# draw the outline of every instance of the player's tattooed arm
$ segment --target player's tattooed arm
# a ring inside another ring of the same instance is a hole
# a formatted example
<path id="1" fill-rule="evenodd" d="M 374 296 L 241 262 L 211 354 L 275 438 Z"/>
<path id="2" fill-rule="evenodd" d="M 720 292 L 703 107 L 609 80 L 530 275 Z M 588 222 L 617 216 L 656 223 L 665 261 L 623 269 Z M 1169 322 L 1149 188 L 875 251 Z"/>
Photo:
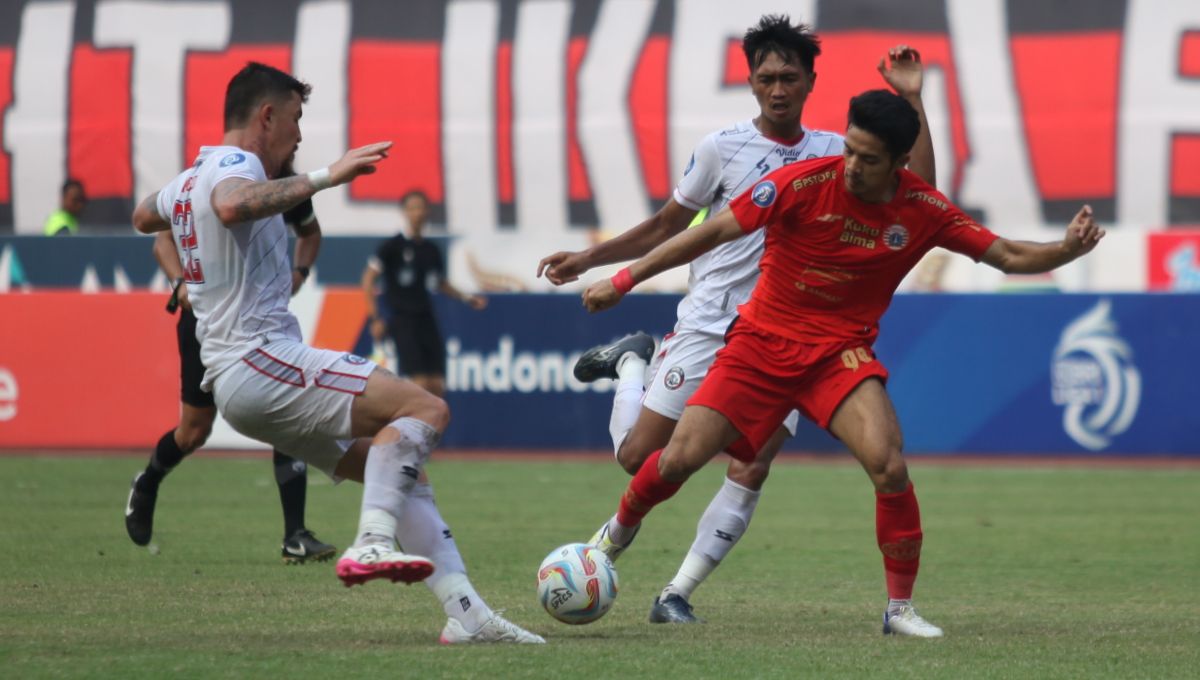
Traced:
<path id="1" fill-rule="evenodd" d="M 154 192 L 137 205 L 132 215 L 132 224 L 137 231 L 147 234 L 158 232 L 170 230 L 170 223 L 159 214 L 157 206 L 158 192 Z"/>
<path id="2" fill-rule="evenodd" d="M 315 193 L 316 188 L 307 176 L 298 175 L 269 181 L 253 181 L 236 177 L 223 180 L 217 184 L 212 193 L 211 201 L 214 212 L 225 226 L 266 218 L 287 211 Z"/>

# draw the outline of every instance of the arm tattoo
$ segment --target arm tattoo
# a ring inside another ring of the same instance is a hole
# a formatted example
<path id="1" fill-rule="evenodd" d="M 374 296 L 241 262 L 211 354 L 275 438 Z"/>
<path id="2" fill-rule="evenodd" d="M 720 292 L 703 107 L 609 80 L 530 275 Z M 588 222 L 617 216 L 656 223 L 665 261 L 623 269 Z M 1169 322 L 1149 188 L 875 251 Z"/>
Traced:
<path id="1" fill-rule="evenodd" d="M 262 182 L 257 182 L 239 185 L 224 197 L 235 205 L 235 222 L 244 222 L 260 219 L 284 212 L 315 193 L 307 176 L 301 175 Z"/>

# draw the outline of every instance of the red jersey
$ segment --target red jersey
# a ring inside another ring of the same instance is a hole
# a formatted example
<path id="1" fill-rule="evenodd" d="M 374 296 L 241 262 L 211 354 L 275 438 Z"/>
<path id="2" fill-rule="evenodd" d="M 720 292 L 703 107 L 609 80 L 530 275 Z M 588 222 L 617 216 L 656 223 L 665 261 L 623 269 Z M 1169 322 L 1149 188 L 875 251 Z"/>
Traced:
<path id="1" fill-rule="evenodd" d="M 878 323 L 904 276 L 936 245 L 978 260 L 998 237 L 978 224 L 915 174 L 903 169 L 895 196 L 888 204 L 865 203 L 847 191 L 844 184 L 844 157 L 830 157 L 786 165 L 771 173 L 728 205 L 745 232 L 766 227 L 765 247 L 760 266 L 762 273 L 749 301 L 738 309 L 742 317 L 765 330 L 802 342 L 823 342 L 856 339 L 872 342 L 878 333 Z"/>

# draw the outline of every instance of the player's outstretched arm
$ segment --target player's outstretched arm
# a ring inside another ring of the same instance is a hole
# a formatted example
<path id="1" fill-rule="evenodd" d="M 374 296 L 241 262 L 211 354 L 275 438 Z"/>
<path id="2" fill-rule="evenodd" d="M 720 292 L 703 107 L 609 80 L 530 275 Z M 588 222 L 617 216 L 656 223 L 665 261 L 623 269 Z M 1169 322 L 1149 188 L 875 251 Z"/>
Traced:
<path id="1" fill-rule="evenodd" d="M 233 177 L 219 182 L 213 190 L 211 201 L 214 212 L 224 225 L 228 226 L 260 219 L 284 212 L 321 190 L 349 182 L 359 176 L 375 172 L 377 163 L 387 157 L 391 142 L 381 142 L 350 150 L 338 161 L 327 167 L 307 174 L 265 181 L 254 181 Z"/>
<path id="2" fill-rule="evenodd" d="M 158 191 L 139 202 L 132 215 L 132 223 L 135 229 L 141 233 L 148 234 L 170 230 L 170 223 L 159 214 L 157 206 Z"/>
<path id="3" fill-rule="evenodd" d="M 727 207 L 716 216 L 698 226 L 680 233 L 661 244 L 612 278 L 596 282 L 583 293 L 583 304 L 591 313 L 613 307 L 637 283 L 648 279 L 664 271 L 689 262 L 720 245 L 740 237 L 745 233 L 731 211 Z"/>
<path id="4" fill-rule="evenodd" d="M 907 45 L 900 45 L 890 49 L 886 57 L 881 58 L 877 68 L 883 78 L 894 91 L 909 102 L 917 112 L 920 120 L 921 128 L 912 150 L 908 168 L 932 186 L 936 186 L 936 167 L 930 131 L 921 96 L 923 85 L 923 67 L 919 52 Z"/>
<path id="5" fill-rule="evenodd" d="M 544 258 L 538 263 L 537 277 L 544 275 L 554 285 L 562 285 L 577 280 L 580 275 L 593 268 L 598 266 L 631 260 L 647 254 L 650 250 L 687 228 L 697 212 L 680 204 L 669 198 L 667 203 L 656 213 L 645 221 L 615 237 L 582 251 L 560 251 Z"/>
<path id="6" fill-rule="evenodd" d="M 982 261 L 989 265 L 1006 273 L 1033 274 L 1048 272 L 1072 261 L 1092 251 L 1106 232 L 1094 222 L 1091 206 L 1084 205 L 1068 226 L 1064 237 L 1060 242 L 1038 243 L 999 238 L 985 251 Z"/>

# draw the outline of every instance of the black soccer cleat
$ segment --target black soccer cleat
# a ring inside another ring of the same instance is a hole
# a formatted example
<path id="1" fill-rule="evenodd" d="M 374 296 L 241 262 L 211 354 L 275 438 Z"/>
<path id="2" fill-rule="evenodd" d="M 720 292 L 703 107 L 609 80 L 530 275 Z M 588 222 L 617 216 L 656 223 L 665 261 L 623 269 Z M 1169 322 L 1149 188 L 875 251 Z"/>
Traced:
<path id="1" fill-rule="evenodd" d="M 309 561 L 323 562 L 333 557 L 336 552 L 336 548 L 317 539 L 311 530 L 305 529 L 300 529 L 284 540 L 281 551 L 284 564 L 303 564 Z"/>
<path id="2" fill-rule="evenodd" d="M 656 597 L 649 616 L 649 622 L 654 623 L 673 623 L 677 624 L 704 623 L 701 619 L 694 616 L 692 607 L 685 598 L 672 592 L 664 598 Z"/>
<path id="3" fill-rule="evenodd" d="M 652 359 L 655 349 L 655 342 L 651 336 L 643 332 L 639 332 L 624 337 L 610 344 L 591 348 L 579 358 L 574 367 L 574 377 L 581 382 L 590 383 L 601 378 L 618 379 L 617 362 L 626 352 L 632 352 L 648 362 Z"/>
<path id="4" fill-rule="evenodd" d="M 138 489 L 138 482 L 145 472 L 139 472 L 132 480 L 125 513 L 125 525 L 130 538 L 136 545 L 143 546 L 149 544 L 152 534 L 153 520 L 156 502 L 157 488 L 149 492 Z"/>

